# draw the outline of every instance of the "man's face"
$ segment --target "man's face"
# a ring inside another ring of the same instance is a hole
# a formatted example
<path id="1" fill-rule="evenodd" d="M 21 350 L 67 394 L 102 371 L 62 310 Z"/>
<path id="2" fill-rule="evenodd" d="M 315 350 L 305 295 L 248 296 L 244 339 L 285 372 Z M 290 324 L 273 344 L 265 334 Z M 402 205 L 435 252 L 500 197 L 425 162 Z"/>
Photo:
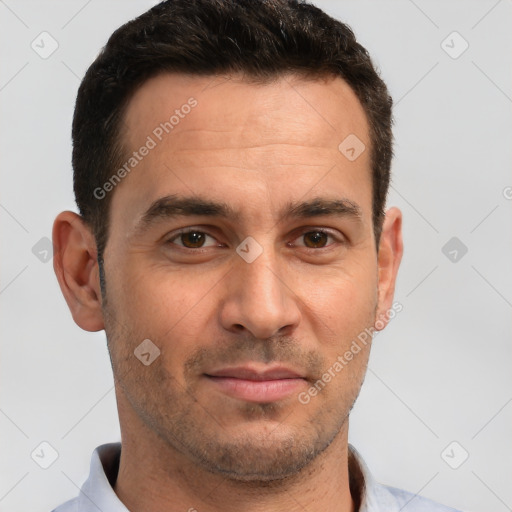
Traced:
<path id="1" fill-rule="evenodd" d="M 200 466 L 243 480 L 270 480 L 295 473 L 320 453 L 347 427 L 347 417 L 362 384 L 369 352 L 368 343 L 309 400 L 299 400 L 347 350 L 360 333 L 374 324 L 378 302 L 378 268 L 372 221 L 372 189 L 369 147 L 353 162 L 338 150 L 339 143 L 352 133 L 369 146 L 369 132 L 364 112 L 353 91 L 340 79 L 307 82 L 290 76 L 266 85 L 249 84 L 238 79 L 204 78 L 165 74 L 146 82 L 130 101 L 126 114 L 125 145 L 130 152 L 155 144 L 115 188 L 112 199 L 109 237 L 104 256 L 106 281 L 105 324 L 117 386 L 118 399 L 142 425 L 157 434 L 170 447 Z M 148 366 L 133 354 L 139 345 L 148 338 L 161 352 Z M 219 208 L 196 208 L 191 215 L 190 202 L 175 214 L 170 197 L 224 205 L 225 213 Z M 171 130 L 160 126 L 176 114 Z M 325 202 L 326 209 L 313 208 L 316 200 Z"/>

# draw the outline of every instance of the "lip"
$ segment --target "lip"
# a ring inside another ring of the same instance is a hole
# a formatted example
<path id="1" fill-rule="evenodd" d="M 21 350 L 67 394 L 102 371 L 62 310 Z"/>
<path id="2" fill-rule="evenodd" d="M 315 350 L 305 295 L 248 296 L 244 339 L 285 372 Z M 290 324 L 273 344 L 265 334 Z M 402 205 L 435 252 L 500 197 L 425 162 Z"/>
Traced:
<path id="1" fill-rule="evenodd" d="M 297 371 L 282 366 L 270 367 L 240 366 L 220 369 L 204 374 L 208 381 L 212 384 L 221 392 L 230 396 L 244 401 L 264 403 L 274 402 L 286 398 L 296 392 L 306 384 L 306 378 Z"/>
<path id="2" fill-rule="evenodd" d="M 270 368 L 266 367 L 259 367 L 252 366 L 244 366 L 223 368 L 207 373 L 208 376 L 217 377 L 228 377 L 254 381 L 275 380 L 286 379 L 303 378 L 305 377 L 298 372 L 283 366 L 275 366 Z"/>

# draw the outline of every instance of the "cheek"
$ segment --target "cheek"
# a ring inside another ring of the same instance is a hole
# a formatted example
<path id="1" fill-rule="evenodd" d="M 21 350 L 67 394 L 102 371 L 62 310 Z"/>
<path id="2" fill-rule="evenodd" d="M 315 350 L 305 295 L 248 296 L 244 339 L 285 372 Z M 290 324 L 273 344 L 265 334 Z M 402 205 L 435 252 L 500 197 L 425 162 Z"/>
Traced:
<path id="1" fill-rule="evenodd" d="M 185 286 L 178 272 L 174 272 L 169 268 L 164 271 L 152 265 L 141 267 L 139 264 L 138 268 L 126 268 L 120 269 L 120 273 L 123 277 L 118 287 L 116 308 L 123 311 L 123 314 L 129 318 L 130 324 L 139 320 L 147 324 L 160 325 L 169 328 L 187 313 L 194 298 L 194 293 L 189 293 L 190 289 L 197 291 L 197 287 Z"/>
<path id="2" fill-rule="evenodd" d="M 377 304 L 377 280 L 374 269 L 369 265 L 361 265 L 350 273 L 345 271 L 331 272 L 323 276 L 320 280 L 314 279 L 308 282 L 304 289 L 304 301 L 308 310 L 324 324 L 323 330 L 329 328 L 337 335 L 350 332 L 354 329 L 364 329 L 373 318 Z"/>
<path id="3" fill-rule="evenodd" d="M 115 309 L 119 322 L 130 327 L 132 343 L 139 339 L 150 339 L 162 350 L 162 356 L 171 351 L 173 359 L 179 359 L 186 356 L 205 332 L 206 326 L 211 320 L 213 298 L 215 294 L 215 288 L 212 289 L 212 280 L 197 277 L 193 279 L 185 278 L 183 272 L 174 271 L 168 267 L 164 268 L 152 266 L 132 271 L 126 268 L 120 269 L 124 278 L 112 294 L 111 303 Z M 206 344 L 207 340 L 201 340 Z"/>

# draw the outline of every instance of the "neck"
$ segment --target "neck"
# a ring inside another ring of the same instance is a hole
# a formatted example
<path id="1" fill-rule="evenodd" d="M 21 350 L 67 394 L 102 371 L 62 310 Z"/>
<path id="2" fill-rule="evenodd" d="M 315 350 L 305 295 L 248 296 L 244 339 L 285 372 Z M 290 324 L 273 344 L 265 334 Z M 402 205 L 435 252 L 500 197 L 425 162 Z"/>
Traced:
<path id="1" fill-rule="evenodd" d="M 225 475 L 208 472 L 186 456 L 177 451 L 141 422 L 133 412 L 120 407 L 122 449 L 118 475 L 114 490 L 119 498 L 131 512 L 165 512 L 184 511 L 195 512 L 232 512 L 242 510 L 249 512 L 268 512 L 318 510 L 329 512 L 356 512 L 350 491 L 348 465 L 348 420 L 329 447 L 296 475 L 272 482 L 243 482 L 231 479 Z"/>

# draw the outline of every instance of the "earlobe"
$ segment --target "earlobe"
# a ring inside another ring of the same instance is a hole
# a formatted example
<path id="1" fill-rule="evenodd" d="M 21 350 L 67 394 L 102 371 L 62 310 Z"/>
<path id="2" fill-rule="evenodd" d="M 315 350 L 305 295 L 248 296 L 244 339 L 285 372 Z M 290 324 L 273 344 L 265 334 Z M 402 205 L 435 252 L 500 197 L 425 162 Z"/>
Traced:
<path id="1" fill-rule="evenodd" d="M 393 300 L 397 275 L 403 252 L 402 227 L 402 213 L 398 208 L 392 207 L 386 213 L 379 245 L 378 262 L 378 306 L 374 325 L 376 330 L 383 330 L 388 323 Z"/>
<path id="2" fill-rule="evenodd" d="M 52 231 L 54 251 L 53 265 L 61 289 L 75 322 L 83 329 L 89 331 L 98 331 L 104 329 L 97 257 L 96 243 L 89 227 L 78 214 L 70 211 L 66 211 L 59 214 L 55 219 Z"/>

